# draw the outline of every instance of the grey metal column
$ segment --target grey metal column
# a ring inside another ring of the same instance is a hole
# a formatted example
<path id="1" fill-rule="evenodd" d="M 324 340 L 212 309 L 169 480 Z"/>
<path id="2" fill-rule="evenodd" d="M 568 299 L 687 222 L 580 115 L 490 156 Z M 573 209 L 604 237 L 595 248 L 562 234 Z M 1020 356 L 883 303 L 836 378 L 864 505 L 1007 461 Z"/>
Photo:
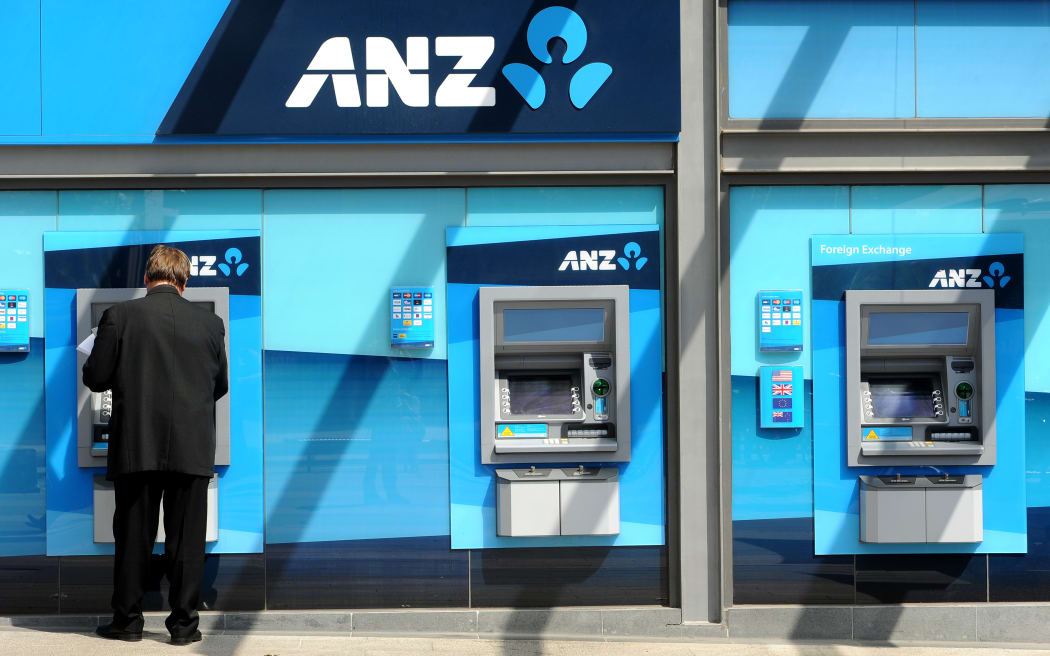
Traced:
<path id="1" fill-rule="evenodd" d="M 679 574 L 677 582 L 684 621 L 721 621 L 720 486 L 719 444 L 718 239 L 718 182 L 716 63 L 716 4 L 714 0 L 685 0 L 681 1 L 682 130 L 677 152 L 677 248 L 679 319 L 678 324 L 678 384 L 670 389 L 677 395 L 679 451 L 677 479 L 678 525 L 677 545 Z"/>

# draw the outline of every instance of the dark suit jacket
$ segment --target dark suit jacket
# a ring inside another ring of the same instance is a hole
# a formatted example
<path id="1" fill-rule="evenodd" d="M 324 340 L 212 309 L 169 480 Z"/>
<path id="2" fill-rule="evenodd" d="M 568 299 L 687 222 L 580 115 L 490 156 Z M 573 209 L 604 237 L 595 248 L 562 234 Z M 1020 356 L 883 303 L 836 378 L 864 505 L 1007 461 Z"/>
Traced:
<path id="1" fill-rule="evenodd" d="M 214 472 L 215 438 L 214 410 L 216 401 L 228 392 L 228 376 L 223 323 L 219 317 L 182 298 L 174 286 L 160 285 L 150 290 L 144 298 L 117 304 L 106 310 L 100 321 L 93 349 L 83 368 L 83 383 L 94 392 L 113 390 L 113 409 L 110 424 L 107 479 L 142 471 L 165 471 L 207 476 Z"/>

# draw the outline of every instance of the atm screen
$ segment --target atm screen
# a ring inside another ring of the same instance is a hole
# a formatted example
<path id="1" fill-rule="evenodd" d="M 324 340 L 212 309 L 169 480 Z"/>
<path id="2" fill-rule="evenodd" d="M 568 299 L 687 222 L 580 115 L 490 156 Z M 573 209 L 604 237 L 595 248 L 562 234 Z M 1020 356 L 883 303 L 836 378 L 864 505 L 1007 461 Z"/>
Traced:
<path id="1" fill-rule="evenodd" d="M 523 342 L 600 342 L 604 340 L 605 309 L 599 308 L 565 308 L 511 309 L 503 309 L 503 338 L 506 343 Z"/>
<path id="2" fill-rule="evenodd" d="M 874 416 L 881 418 L 936 418 L 933 395 L 933 379 L 925 377 L 917 378 L 868 379 Z"/>
<path id="3" fill-rule="evenodd" d="M 92 315 L 92 321 L 91 326 L 96 328 L 99 324 L 103 313 L 115 303 L 92 303 L 91 307 Z M 213 313 L 215 312 L 214 302 L 208 301 L 196 301 L 194 304 Z"/>
<path id="4" fill-rule="evenodd" d="M 511 415 L 573 415 L 572 396 L 572 381 L 569 375 L 533 375 L 529 376 L 507 376 Z"/>
<path id="5" fill-rule="evenodd" d="M 869 315 L 868 326 L 868 345 L 965 345 L 967 341 L 967 333 L 969 313 L 965 312 L 873 312 Z"/>

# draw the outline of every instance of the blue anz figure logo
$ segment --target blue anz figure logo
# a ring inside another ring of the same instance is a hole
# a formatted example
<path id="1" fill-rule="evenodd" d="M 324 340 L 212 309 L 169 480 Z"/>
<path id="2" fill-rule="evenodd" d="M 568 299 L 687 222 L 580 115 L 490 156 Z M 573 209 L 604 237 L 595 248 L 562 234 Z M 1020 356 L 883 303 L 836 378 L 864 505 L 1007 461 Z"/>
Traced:
<path id="1" fill-rule="evenodd" d="M 617 259 L 618 262 L 624 270 L 630 270 L 631 260 L 634 260 L 635 270 L 641 270 L 648 261 L 648 257 L 641 257 L 641 247 L 635 242 L 629 242 L 624 247 L 624 256 Z"/>
<path id="2" fill-rule="evenodd" d="M 562 64 L 570 64 L 581 56 L 587 43 L 587 29 L 581 17 L 570 9 L 560 6 L 552 6 L 539 11 L 531 20 L 527 29 L 527 42 L 532 55 L 543 64 L 554 63 L 548 47 L 551 39 L 558 37 L 566 42 L 566 50 L 562 58 Z M 532 109 L 537 109 L 542 106 L 546 98 L 546 85 L 540 73 L 526 63 L 512 63 L 503 67 L 502 71 L 504 76 Z M 584 65 L 571 78 L 569 89 L 570 102 L 578 109 L 583 109 L 612 74 L 612 67 L 605 63 L 595 62 Z"/>
<path id="3" fill-rule="evenodd" d="M 225 254 L 225 262 L 219 264 L 218 267 L 226 277 L 231 275 L 231 266 L 236 265 L 235 273 L 239 277 L 243 275 L 245 271 L 249 268 L 249 264 L 243 261 L 243 256 L 241 252 L 238 248 L 233 247 L 228 249 Z"/>
<path id="4" fill-rule="evenodd" d="M 997 261 L 989 264 L 989 275 L 984 276 L 983 279 L 988 286 L 992 288 L 999 287 L 1005 287 L 1011 279 L 1011 276 L 1005 274 L 1005 268 L 1003 264 Z"/>

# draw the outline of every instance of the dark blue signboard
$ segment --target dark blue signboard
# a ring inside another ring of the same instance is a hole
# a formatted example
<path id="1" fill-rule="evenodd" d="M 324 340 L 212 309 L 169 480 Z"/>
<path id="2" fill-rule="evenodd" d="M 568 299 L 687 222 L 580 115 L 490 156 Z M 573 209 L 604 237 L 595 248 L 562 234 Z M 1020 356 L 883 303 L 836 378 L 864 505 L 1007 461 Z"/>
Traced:
<path id="1" fill-rule="evenodd" d="M 671 0 L 584 0 L 555 2 L 521 2 L 401 0 L 234 0 L 212 35 L 158 131 L 158 137 L 300 135 L 327 139 L 342 136 L 384 139 L 401 136 L 439 139 L 554 138 L 674 140 L 680 130 L 679 2 Z"/>

